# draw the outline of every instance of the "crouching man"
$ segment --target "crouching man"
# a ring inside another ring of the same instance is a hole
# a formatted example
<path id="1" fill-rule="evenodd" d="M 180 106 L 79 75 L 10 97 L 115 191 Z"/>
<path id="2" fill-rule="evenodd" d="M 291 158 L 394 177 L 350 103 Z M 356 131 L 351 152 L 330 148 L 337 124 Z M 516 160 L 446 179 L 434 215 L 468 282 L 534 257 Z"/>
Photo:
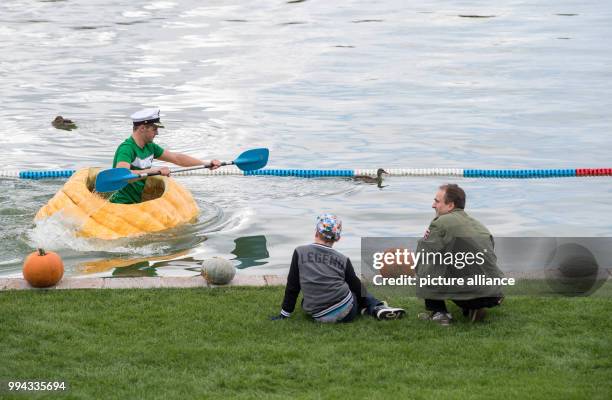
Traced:
<path id="1" fill-rule="evenodd" d="M 368 293 L 357 276 L 349 258 L 332 248 L 341 236 L 342 224 L 339 218 L 330 214 L 324 214 L 317 217 L 314 243 L 298 247 L 294 251 L 288 277 L 281 311 L 279 315 L 271 318 L 275 320 L 288 318 L 294 310 L 296 301 L 299 293 L 303 292 L 302 308 L 316 321 L 325 323 L 350 322 L 359 314 L 367 314 L 380 320 L 399 319 L 405 315 L 405 311 L 400 308 L 388 307 L 386 303 L 378 300 Z"/>
<path id="2" fill-rule="evenodd" d="M 477 284 L 480 277 L 495 278 L 503 277 L 502 271 L 498 268 L 493 236 L 485 226 L 464 211 L 466 200 L 465 192 L 456 184 L 441 185 L 435 196 L 432 206 L 436 211 L 436 216 L 431 223 L 424 236 L 419 242 L 417 252 L 424 255 L 416 268 L 417 278 L 430 278 L 463 279 L 468 284 L 458 285 L 450 283 L 438 285 L 417 285 L 417 297 L 423 298 L 428 312 L 419 314 L 420 319 L 431 320 L 447 327 L 453 319 L 446 306 L 445 300 L 451 300 L 462 309 L 462 313 L 472 322 L 482 321 L 486 314 L 486 309 L 498 306 L 504 300 L 500 285 Z M 451 262 L 441 262 L 442 258 Z M 474 284 L 469 284 L 469 279 L 473 280 Z"/>

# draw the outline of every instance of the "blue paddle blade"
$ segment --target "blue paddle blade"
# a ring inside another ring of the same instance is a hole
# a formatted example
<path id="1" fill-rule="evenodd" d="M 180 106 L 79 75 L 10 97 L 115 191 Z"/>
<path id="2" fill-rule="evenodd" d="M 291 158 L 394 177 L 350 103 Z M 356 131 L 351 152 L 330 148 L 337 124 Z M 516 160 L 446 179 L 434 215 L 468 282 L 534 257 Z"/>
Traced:
<path id="1" fill-rule="evenodd" d="M 109 192 L 116 191 L 126 186 L 130 180 L 139 178 L 139 176 L 134 174 L 129 170 L 125 168 L 114 168 L 112 169 L 104 170 L 99 173 L 96 178 L 95 189 L 98 192 Z"/>
<path id="2" fill-rule="evenodd" d="M 260 148 L 248 150 L 239 155 L 234 161 L 234 163 L 240 170 L 247 171 L 255 170 L 263 168 L 267 163 L 269 155 L 269 150 L 266 148 Z"/>

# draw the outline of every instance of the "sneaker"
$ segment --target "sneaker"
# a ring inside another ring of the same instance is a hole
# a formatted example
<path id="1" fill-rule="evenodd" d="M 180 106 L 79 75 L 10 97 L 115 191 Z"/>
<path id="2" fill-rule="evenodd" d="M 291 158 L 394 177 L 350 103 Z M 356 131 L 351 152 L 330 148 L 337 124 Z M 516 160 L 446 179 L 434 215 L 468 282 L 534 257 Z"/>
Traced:
<path id="1" fill-rule="evenodd" d="M 426 312 L 417 314 L 420 320 L 426 320 L 435 322 L 442 326 L 449 326 L 453 318 L 450 313 L 438 312 Z"/>
<path id="2" fill-rule="evenodd" d="M 405 310 L 399 308 L 389 307 L 385 305 L 380 305 L 374 308 L 374 313 L 375 317 L 379 320 L 391 320 L 398 319 L 402 318 L 405 314 Z"/>
<path id="3" fill-rule="evenodd" d="M 473 309 L 469 310 L 469 318 L 472 323 L 478 322 L 482 322 L 487 314 L 487 312 L 486 308 L 482 308 L 478 309 Z"/>
<path id="4" fill-rule="evenodd" d="M 363 316 L 368 315 L 368 308 L 366 307 L 367 308 L 363 308 L 360 310 L 360 314 Z M 377 307 L 388 307 L 388 303 L 385 301 L 383 301 L 375 307 L 375 311 Z"/>

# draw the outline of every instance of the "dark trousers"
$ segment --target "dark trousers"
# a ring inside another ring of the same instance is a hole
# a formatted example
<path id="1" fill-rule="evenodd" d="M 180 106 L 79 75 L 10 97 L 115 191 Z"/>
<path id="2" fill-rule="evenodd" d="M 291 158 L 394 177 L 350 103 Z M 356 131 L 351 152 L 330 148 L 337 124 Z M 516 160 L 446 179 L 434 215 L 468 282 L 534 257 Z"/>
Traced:
<path id="1" fill-rule="evenodd" d="M 373 316 L 375 315 L 374 308 L 378 306 L 384 304 L 379 300 L 375 298 L 375 297 L 368 293 L 365 297 L 362 298 L 362 305 L 365 307 L 360 307 L 356 296 L 353 292 L 353 306 L 350 313 L 344 318 L 339 322 L 349 322 L 353 321 L 356 316 L 360 314 L 361 308 L 367 308 L 367 314 Z"/>
<path id="2" fill-rule="evenodd" d="M 496 297 L 481 297 L 483 298 L 478 298 L 466 300 L 452 300 L 458 307 L 462 308 L 464 312 L 471 309 L 489 308 L 497 306 L 500 304 L 502 298 Z M 448 311 L 444 300 L 439 300 L 425 299 L 425 308 L 429 311 L 436 312 L 440 312 L 447 313 Z"/>

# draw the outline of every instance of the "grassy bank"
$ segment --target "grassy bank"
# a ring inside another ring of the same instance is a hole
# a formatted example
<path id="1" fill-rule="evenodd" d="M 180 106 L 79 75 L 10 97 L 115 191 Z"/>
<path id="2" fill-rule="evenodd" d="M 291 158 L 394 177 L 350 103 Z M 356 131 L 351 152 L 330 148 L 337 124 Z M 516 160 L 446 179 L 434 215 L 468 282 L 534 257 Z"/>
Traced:
<path id="1" fill-rule="evenodd" d="M 392 303 L 406 308 L 409 314 L 405 320 L 381 322 L 366 317 L 351 324 L 327 326 L 315 324 L 300 312 L 288 321 L 269 321 L 267 316 L 277 313 L 283 288 L 258 288 L 125 290 L 17 291 L 0 293 L 0 380 L 65 380 L 70 386 L 68 395 L 75 398 L 412 398 L 607 398 L 612 392 L 611 298 L 548 298 L 508 297 L 502 307 L 492 310 L 486 323 L 474 326 L 460 321 L 447 329 L 415 319 L 422 303 L 411 297 L 394 297 Z"/>

